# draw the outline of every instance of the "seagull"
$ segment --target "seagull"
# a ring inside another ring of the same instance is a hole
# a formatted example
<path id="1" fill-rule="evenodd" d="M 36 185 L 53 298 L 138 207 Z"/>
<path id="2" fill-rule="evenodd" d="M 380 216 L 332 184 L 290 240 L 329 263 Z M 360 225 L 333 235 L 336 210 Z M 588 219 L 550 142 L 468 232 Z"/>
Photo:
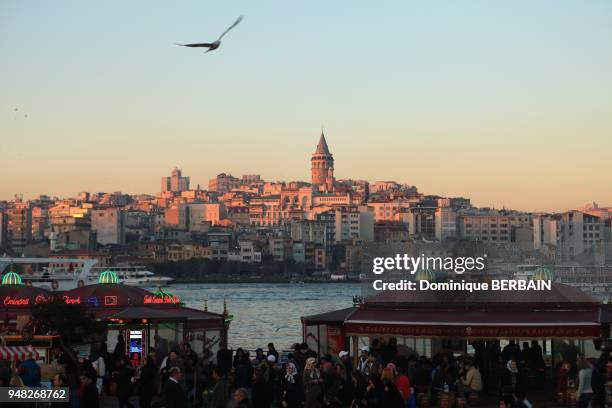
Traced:
<path id="1" fill-rule="evenodd" d="M 220 40 L 232 29 L 242 21 L 243 16 L 239 16 L 235 22 L 221 34 L 217 40 L 211 43 L 204 43 L 182 44 L 176 44 L 176 45 L 188 47 L 204 47 L 209 49 L 205 52 L 209 52 L 216 49 L 220 46 L 221 42 Z"/>

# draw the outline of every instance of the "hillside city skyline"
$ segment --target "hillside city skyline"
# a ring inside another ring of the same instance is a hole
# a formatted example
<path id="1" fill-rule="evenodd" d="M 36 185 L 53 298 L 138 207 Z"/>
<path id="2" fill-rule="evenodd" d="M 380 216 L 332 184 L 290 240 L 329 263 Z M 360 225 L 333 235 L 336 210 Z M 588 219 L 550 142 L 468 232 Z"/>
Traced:
<path id="1" fill-rule="evenodd" d="M 31 200 L 41 196 L 55 197 L 59 199 L 73 198 L 84 192 L 95 194 L 121 193 L 135 196 L 142 195 L 148 195 L 155 196 L 159 191 L 146 190 L 136 191 L 126 191 L 119 189 L 100 190 L 90 189 L 79 189 L 71 192 L 60 194 L 49 192 L 26 192 L 20 191 L 7 194 L 5 197 L 0 197 L 0 201 L 8 202 L 21 199 L 26 200 Z M 477 207 L 497 209 L 507 209 L 530 212 L 550 212 L 550 213 L 590 208 L 597 204 L 606 206 L 608 202 L 599 200 L 598 197 L 590 198 L 585 197 L 583 201 L 577 200 L 573 207 L 538 208 L 537 204 L 532 208 L 513 207 L 498 203 L 493 200 L 480 202 L 472 199 L 472 204 Z M 268 183 L 282 183 L 286 184 L 297 183 L 305 183 L 304 178 L 295 180 L 284 180 L 276 178 L 268 179 L 256 171 L 248 172 L 234 172 L 226 170 L 213 174 L 207 179 L 194 179 L 192 174 L 179 165 L 174 165 L 173 169 L 189 175 L 190 189 L 205 191 L 209 190 L 209 183 L 216 177 L 223 175 L 231 176 L 239 178 L 244 175 L 257 175 L 264 181 Z M 346 177 L 341 180 L 352 180 L 365 181 L 371 184 L 390 182 L 417 188 L 420 194 L 433 196 L 452 197 L 435 191 L 424 191 L 421 187 L 408 181 L 390 178 L 373 180 L 367 179 Z M 321 139 L 323 138 L 325 152 L 330 155 L 324 133 L 322 129 Z M 459 197 L 471 197 L 467 191 L 455 196 Z M 325 175 L 321 175 L 323 182 L 325 184 Z M 320 140 L 315 153 L 317 153 L 321 142 Z M 145 184 L 153 184 L 148 179 Z"/>

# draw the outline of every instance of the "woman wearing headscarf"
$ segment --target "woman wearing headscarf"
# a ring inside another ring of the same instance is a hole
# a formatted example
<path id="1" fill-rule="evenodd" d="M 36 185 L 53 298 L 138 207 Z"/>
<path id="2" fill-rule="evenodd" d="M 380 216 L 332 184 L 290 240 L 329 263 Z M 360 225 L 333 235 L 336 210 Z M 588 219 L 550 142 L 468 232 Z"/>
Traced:
<path id="1" fill-rule="evenodd" d="M 282 378 L 282 392 L 281 405 L 285 408 L 298 408 L 301 406 L 299 385 L 298 382 L 298 375 L 297 368 L 294 363 L 290 362 L 286 366 L 284 374 Z"/>
<path id="2" fill-rule="evenodd" d="M 303 381 L 305 400 L 304 408 L 321 408 L 321 403 L 322 384 L 323 380 L 320 371 L 316 366 L 316 359 L 313 357 L 309 357 L 306 361 L 303 377 Z"/>
<path id="3" fill-rule="evenodd" d="M 516 361 L 514 360 L 509 360 L 502 376 L 502 390 L 501 390 L 503 394 L 516 394 L 517 391 L 523 391 L 522 383 L 521 378 Z"/>

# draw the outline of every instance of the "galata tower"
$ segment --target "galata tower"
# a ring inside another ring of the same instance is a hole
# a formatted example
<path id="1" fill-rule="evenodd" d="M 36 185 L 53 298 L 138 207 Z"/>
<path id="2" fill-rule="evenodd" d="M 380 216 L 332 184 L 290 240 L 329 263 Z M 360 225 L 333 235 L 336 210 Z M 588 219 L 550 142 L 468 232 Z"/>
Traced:
<path id="1" fill-rule="evenodd" d="M 333 165 L 334 161 L 333 156 L 330 152 L 323 132 L 322 132 L 315 152 L 313 154 L 311 160 L 311 177 L 313 186 L 316 186 L 319 190 L 328 191 L 332 191 L 334 187 L 334 177 L 333 173 L 334 169 Z"/>

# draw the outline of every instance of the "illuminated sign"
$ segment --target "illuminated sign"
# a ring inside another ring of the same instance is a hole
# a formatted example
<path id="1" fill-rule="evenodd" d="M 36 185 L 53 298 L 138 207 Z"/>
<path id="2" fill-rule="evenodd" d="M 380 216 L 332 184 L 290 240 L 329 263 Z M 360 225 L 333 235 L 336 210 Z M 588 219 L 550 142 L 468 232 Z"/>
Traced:
<path id="1" fill-rule="evenodd" d="M 24 306 L 29 305 L 30 300 L 29 298 L 21 297 L 15 297 L 7 296 L 6 298 L 5 296 L 3 303 L 7 306 Z"/>
<path id="2" fill-rule="evenodd" d="M 105 296 L 104 299 L 104 305 L 107 306 L 114 306 L 118 305 L 118 300 L 117 296 Z"/>
<path id="3" fill-rule="evenodd" d="M 40 294 L 36 296 L 35 301 L 36 304 L 47 303 L 52 301 L 53 299 L 53 297 L 52 296 L 46 297 L 44 295 Z"/>
<path id="4" fill-rule="evenodd" d="M 100 306 L 99 305 L 99 302 L 97 297 L 93 296 L 94 297 L 89 297 L 86 302 L 96 307 Z"/>
<path id="5" fill-rule="evenodd" d="M 162 297 L 150 295 L 145 295 L 143 303 L 146 304 L 176 304 L 180 302 L 180 298 L 179 297 L 174 295 L 172 296 L 164 296 Z"/>
<path id="6" fill-rule="evenodd" d="M 64 302 L 67 304 L 80 304 L 81 302 L 80 296 L 76 297 L 63 296 Z"/>

